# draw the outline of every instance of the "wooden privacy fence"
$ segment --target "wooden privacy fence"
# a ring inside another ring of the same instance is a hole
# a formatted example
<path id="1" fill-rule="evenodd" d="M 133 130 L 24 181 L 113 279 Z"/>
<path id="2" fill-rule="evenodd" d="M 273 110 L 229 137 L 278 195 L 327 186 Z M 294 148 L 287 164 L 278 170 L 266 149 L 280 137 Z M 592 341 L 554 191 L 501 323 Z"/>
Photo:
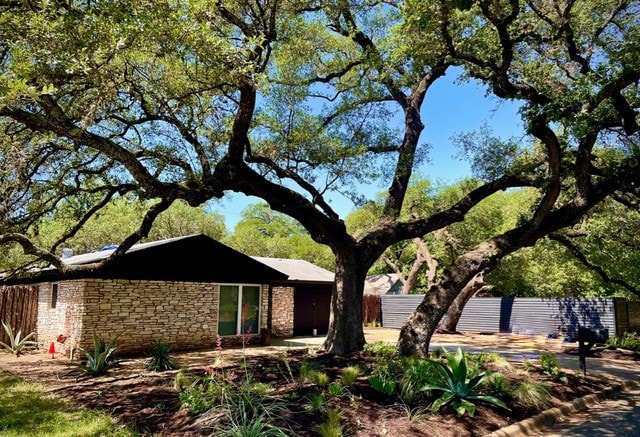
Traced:
<path id="1" fill-rule="evenodd" d="M 380 296 L 376 295 L 367 295 L 369 294 L 363 296 L 362 308 L 363 310 L 363 323 L 368 324 L 376 322 L 381 323 L 380 306 Z"/>
<path id="2" fill-rule="evenodd" d="M 38 288 L 26 286 L 0 286 L 0 319 L 12 327 L 14 334 L 20 329 L 23 335 L 24 336 L 36 330 L 38 303 Z M 4 330 L 0 325 L 0 341 L 7 343 L 9 339 Z"/>

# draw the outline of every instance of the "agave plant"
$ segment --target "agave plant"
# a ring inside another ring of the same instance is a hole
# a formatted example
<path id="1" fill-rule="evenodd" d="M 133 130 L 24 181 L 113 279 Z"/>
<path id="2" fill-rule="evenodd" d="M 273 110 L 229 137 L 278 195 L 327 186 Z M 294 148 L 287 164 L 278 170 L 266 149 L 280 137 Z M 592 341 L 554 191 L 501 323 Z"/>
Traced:
<path id="1" fill-rule="evenodd" d="M 9 344 L 0 341 L 0 347 L 15 355 L 17 357 L 21 354 L 24 349 L 31 347 L 35 347 L 37 344 L 37 342 L 30 339 L 35 337 L 35 332 L 30 333 L 21 339 L 22 333 L 20 329 L 14 336 L 13 330 L 10 325 L 2 321 L 2 325 L 9 339 Z"/>
<path id="2" fill-rule="evenodd" d="M 145 364 L 146 369 L 152 371 L 161 371 L 177 369 L 178 365 L 177 364 L 170 355 L 171 347 L 167 344 L 157 339 L 153 348 L 149 352 L 151 357 Z"/>
<path id="3" fill-rule="evenodd" d="M 462 417 L 466 412 L 472 417 L 474 416 L 476 407 L 473 401 L 481 401 L 493 404 L 508 410 L 510 409 L 499 399 L 493 396 L 481 395 L 473 389 L 495 372 L 488 371 L 480 373 L 474 376 L 468 374 L 466 359 L 462 350 L 458 348 L 457 352 L 454 356 L 445 349 L 444 350 L 449 366 L 433 360 L 428 360 L 442 376 L 444 381 L 441 385 L 435 384 L 428 384 L 423 386 L 420 390 L 434 390 L 443 391 L 442 396 L 434 402 L 431 408 L 433 412 L 437 412 L 441 407 L 452 402 L 453 406 L 457 413 L 458 417 Z"/>
<path id="4" fill-rule="evenodd" d="M 87 362 L 81 362 L 76 365 L 81 368 L 81 373 L 86 376 L 96 376 L 104 374 L 110 369 L 114 367 L 119 363 L 115 356 L 117 349 L 115 339 L 108 343 L 100 336 L 94 332 L 93 337 L 94 351 L 91 353 L 81 348 L 78 349 L 79 352 L 84 354 Z"/>

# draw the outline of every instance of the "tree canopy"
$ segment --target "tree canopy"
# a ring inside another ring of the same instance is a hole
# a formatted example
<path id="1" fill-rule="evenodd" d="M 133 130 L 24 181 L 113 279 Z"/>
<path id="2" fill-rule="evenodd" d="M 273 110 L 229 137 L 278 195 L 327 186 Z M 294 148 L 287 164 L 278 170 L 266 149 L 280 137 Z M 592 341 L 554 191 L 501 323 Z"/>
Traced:
<path id="1" fill-rule="evenodd" d="M 146 202 L 146 214 L 103 267 L 148 234 L 157 217 L 179 199 L 194 207 L 233 190 L 264 199 L 273 210 L 285 213 L 301 224 L 315 241 L 329 246 L 336 259 L 336 279 L 332 300 L 333 316 L 324 348 L 339 354 L 361 349 L 364 343 L 361 309 L 363 281 L 368 269 L 390 245 L 437 231 L 462 220 L 479 203 L 498 191 L 522 186 L 538 190 L 536 204 L 510 229 L 493 234 L 452 261 L 434 282 L 426 298 L 401 332 L 402 353 L 425 354 L 437 323 L 458 293 L 478 272 L 494 267 L 499 259 L 573 224 L 608 198 L 637 207 L 640 184 L 638 134 L 640 62 L 638 2 L 625 0 L 488 0 L 445 2 L 424 1 L 298 0 L 193 0 L 182 2 L 108 0 L 96 2 L 6 2 L 0 5 L 0 208 L 0 244 L 19 243 L 27 254 L 49 261 L 63 271 L 97 266 L 65 266 L 55 255 L 58 245 L 79 232 L 76 226 L 50 246 L 40 247 L 31 237 L 34 226 L 57 210 L 62 201 L 73 203 L 80 226 L 117 196 L 133 195 Z M 463 139 L 466 152 L 477 163 L 481 184 L 450 205 L 443 205 L 424 217 L 404 218 L 401 214 L 414 168 L 428 151 L 423 146 L 423 112 L 438 110 L 429 105 L 428 91 L 453 65 L 464 69 L 464 80 L 479 80 L 496 98 L 520 101 L 527 136 L 516 143 L 480 135 Z M 353 187 L 379 178 L 388 184 L 378 220 L 365 232 L 352 236 L 326 197 L 333 190 L 362 201 Z"/>

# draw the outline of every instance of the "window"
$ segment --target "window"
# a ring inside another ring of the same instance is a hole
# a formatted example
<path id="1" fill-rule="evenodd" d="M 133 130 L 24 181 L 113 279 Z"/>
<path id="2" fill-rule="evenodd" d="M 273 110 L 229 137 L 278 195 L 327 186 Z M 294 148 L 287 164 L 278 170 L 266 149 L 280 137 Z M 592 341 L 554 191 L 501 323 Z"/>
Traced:
<path id="1" fill-rule="evenodd" d="M 260 304 L 260 286 L 254 285 L 220 285 L 218 329 L 218 334 L 222 336 L 229 336 L 239 334 L 257 334 L 259 326 Z"/>
<path id="2" fill-rule="evenodd" d="M 51 309 L 55 309 L 57 304 L 58 290 L 58 285 L 59 284 L 55 283 L 51 285 L 51 292 L 50 307 Z"/>

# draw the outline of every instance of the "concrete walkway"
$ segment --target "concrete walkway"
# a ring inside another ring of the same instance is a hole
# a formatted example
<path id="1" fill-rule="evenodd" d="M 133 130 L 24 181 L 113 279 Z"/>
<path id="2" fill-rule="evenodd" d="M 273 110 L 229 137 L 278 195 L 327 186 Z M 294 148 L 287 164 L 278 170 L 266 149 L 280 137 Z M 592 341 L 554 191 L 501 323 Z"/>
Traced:
<path id="1" fill-rule="evenodd" d="M 611 399 L 592 406 L 585 410 L 563 418 L 551 427 L 542 432 L 530 435 L 552 437 L 563 437 L 567 436 L 584 437 L 591 437 L 595 436 L 604 437 L 640 436 L 640 388 L 619 393 Z"/>

